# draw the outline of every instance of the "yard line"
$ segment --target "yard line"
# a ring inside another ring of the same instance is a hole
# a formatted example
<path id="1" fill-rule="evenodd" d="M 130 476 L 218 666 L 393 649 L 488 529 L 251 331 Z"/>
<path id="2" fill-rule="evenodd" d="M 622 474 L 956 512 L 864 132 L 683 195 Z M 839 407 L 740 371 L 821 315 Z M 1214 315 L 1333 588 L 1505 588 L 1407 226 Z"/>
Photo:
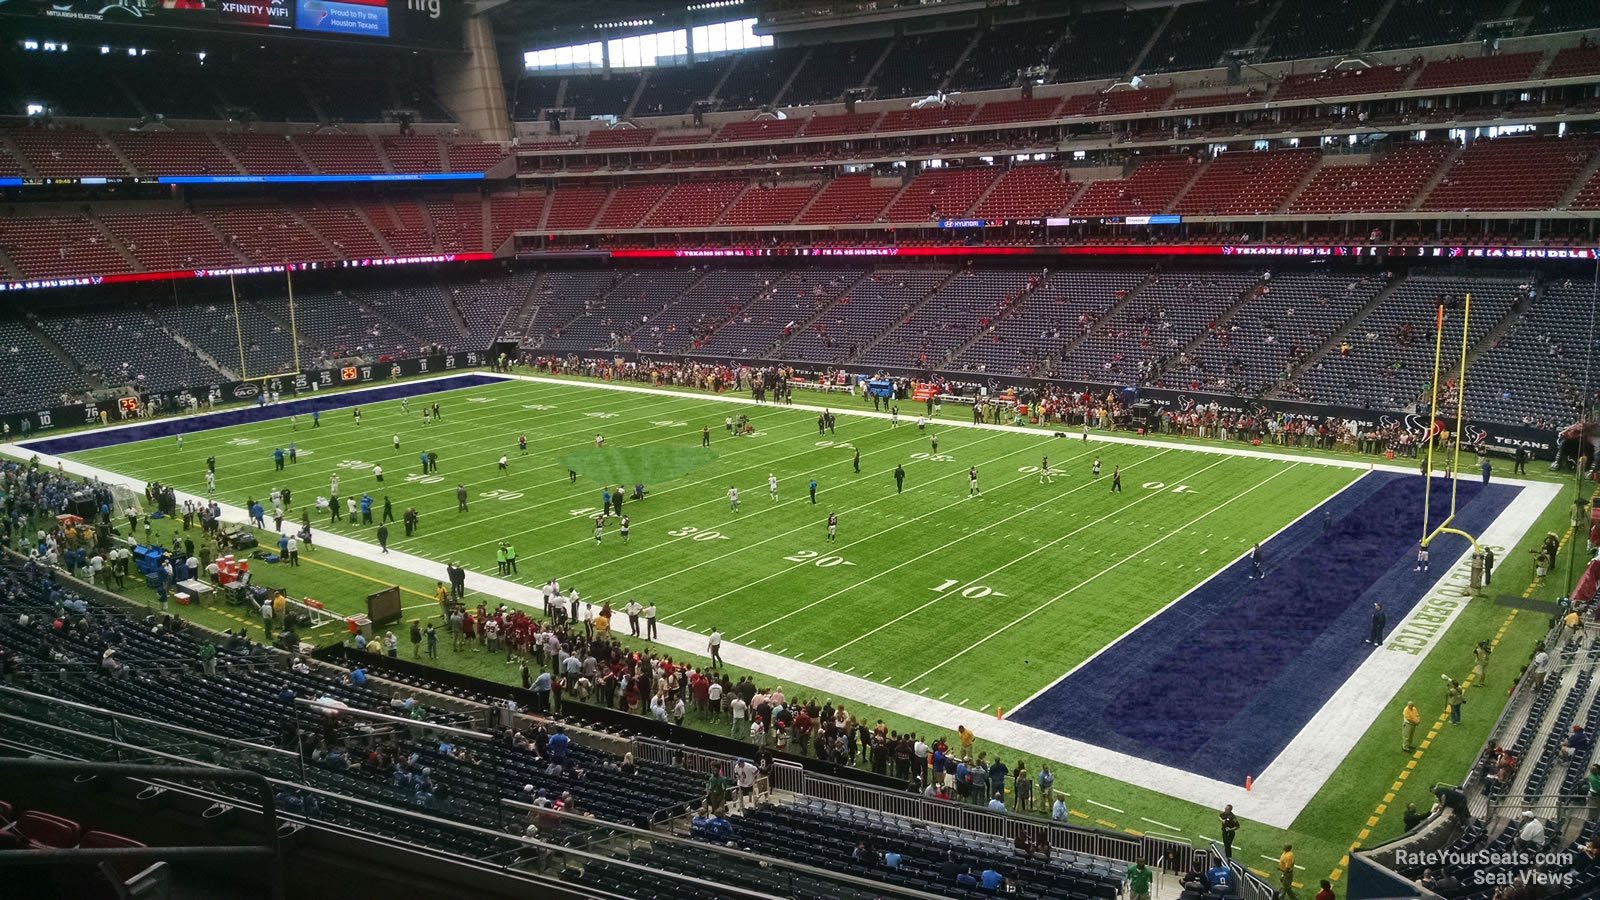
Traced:
<path id="1" fill-rule="evenodd" d="M 841 553 L 857 545 L 881 536 L 898 528 L 915 523 L 923 519 L 946 511 L 965 502 L 967 498 L 964 497 L 936 508 L 905 521 L 890 525 L 865 537 L 849 542 L 837 551 Z M 738 586 L 733 589 L 714 596 L 687 607 L 685 611 L 690 610 L 727 597 L 758 584 L 793 572 L 810 563 L 800 563 Z M 640 587 L 673 577 L 682 573 L 749 548 L 762 545 L 807 528 L 813 528 L 815 525 L 806 525 L 742 547 L 727 554 L 705 561 L 658 578 L 629 590 L 636 590 Z M 954 471 L 936 477 L 931 481 L 913 487 L 912 491 L 945 478 L 958 478 L 966 473 L 959 471 Z M 892 498 L 899 494 L 889 494 L 846 511 L 857 511 Z M 1021 448 L 986 461 L 986 465 L 1035 448 Z M 1027 473 L 1014 479 L 1001 483 L 1000 488 L 1030 478 Z M 876 579 L 887 572 L 881 572 L 851 586 L 856 587 Z M 893 568 L 897 569 L 908 563 L 903 563 Z M 612 596 L 617 597 L 625 591 Z"/>
<path id="2" fill-rule="evenodd" d="M 878 572 L 850 586 L 830 594 L 790 612 L 775 618 L 734 638 L 736 642 L 743 637 L 769 627 L 827 601 L 843 595 L 929 556 L 946 550 L 970 537 L 984 533 L 997 526 L 1032 512 L 1080 489 L 1095 486 L 1093 481 L 1059 494 L 1053 494 L 1044 501 L 1011 514 L 989 525 L 973 531 L 965 532 L 960 536 Z M 1172 450 L 1166 449 L 1122 468 L 1126 470 L 1158 458 Z M 1002 487 L 1032 477 L 1031 473 L 1002 483 Z M 844 648 L 840 647 L 825 656 Z M 948 506 L 935 511 L 944 511 Z M 1140 502 L 1152 495 L 1135 502 Z"/>
<path id="3" fill-rule="evenodd" d="M 808 523 L 748 544 L 744 544 L 728 552 L 681 569 L 673 571 L 608 596 L 604 600 L 618 599 L 624 595 L 711 563 L 719 561 L 740 552 L 771 543 L 801 531 L 810 530 L 817 528 L 816 523 Z M 751 586 L 794 570 L 810 563 L 801 563 L 782 571 L 755 581 L 742 584 L 730 591 L 725 592 L 685 608 L 680 613 L 688 611 L 725 597 Z M 885 495 L 857 506 L 844 508 L 844 514 L 859 512 L 875 504 L 892 500 L 900 494 L 885 494 Z M 845 544 L 838 548 L 834 552 L 841 553 L 860 543 L 901 526 L 891 525 L 869 536 Z M 965 472 L 953 471 L 935 477 L 929 481 L 914 486 L 907 490 L 916 491 L 945 478 L 963 476 Z M 953 503 L 900 524 L 909 524 L 927 516 L 957 504 Z M 686 536 L 638 552 L 669 547 L 678 541 L 685 540 Z M 596 566 L 586 568 L 562 578 L 571 577 L 604 565 L 609 565 L 617 560 L 611 560 Z M 1004 454 L 985 463 L 995 462 L 1024 450 L 1016 450 Z M 927 460 L 912 460 L 909 464 L 914 465 Z M 760 509 L 751 515 L 760 515 Z M 986 438 L 973 444 L 982 443 Z M 741 517 L 747 520 L 749 516 Z"/>
<path id="4" fill-rule="evenodd" d="M 1140 503 L 1162 496 L 1164 492 L 1152 491 L 1139 498 L 1099 518 L 1086 523 L 1041 546 L 998 567 L 958 588 L 939 594 L 924 604 L 876 627 L 818 657 L 822 658 L 833 655 L 916 614 L 953 595 L 959 596 L 960 590 L 971 585 L 984 583 L 988 577 L 1090 528 L 1094 527 L 1114 515 L 1121 515 L 1129 508 Z M 978 534 L 1018 516 L 1032 511 L 1062 496 L 1072 493 L 1076 489 L 1055 495 L 1049 500 L 970 533 Z M 1192 478 L 1229 460 L 1224 458 L 1184 478 Z M 1095 482 L 1089 482 L 1082 487 L 1094 486 Z M 1132 468 L 1131 464 L 1123 469 Z"/>
<path id="5" fill-rule="evenodd" d="M 316 475 L 299 475 L 298 467 L 293 470 L 286 469 L 285 476 L 292 472 L 299 478 L 318 478 L 331 475 L 336 473 L 340 474 L 342 482 L 350 482 L 353 488 L 356 479 L 363 475 L 371 475 L 371 469 L 341 469 L 336 462 L 329 466 L 329 471 Z M 545 448 L 538 445 L 548 444 L 551 436 L 564 438 L 570 436 L 589 432 L 588 427 L 561 431 L 552 435 L 547 433 L 542 437 L 537 439 L 530 445 L 549 452 L 555 452 L 559 446 L 552 446 Z M 384 437 L 384 433 L 393 433 L 390 429 L 376 424 L 371 432 L 372 438 L 371 444 L 375 448 L 381 448 L 383 454 L 387 455 L 392 453 L 390 446 Z M 411 483 L 405 480 L 408 475 L 415 474 L 410 470 L 411 461 L 415 459 L 408 451 L 402 451 L 403 457 L 406 461 L 396 466 L 390 474 L 398 476 L 396 484 L 403 485 Z M 263 490 L 269 490 L 274 481 L 280 481 L 285 479 L 268 478 L 267 476 L 276 475 L 276 470 L 268 469 L 265 475 L 252 474 L 245 476 L 247 480 Z M 411 499 L 416 500 L 433 496 L 453 494 L 454 487 L 445 487 L 435 490 L 427 490 L 411 495 Z M 334 447 L 339 448 L 355 445 L 366 445 L 366 437 L 354 440 L 341 440 L 334 443 Z M 506 483 L 502 476 L 479 481 L 465 482 L 471 487 L 494 483 Z M 431 515 L 446 511 L 452 508 L 447 505 L 432 509 L 422 510 L 422 514 Z M 560 479 L 553 479 L 548 482 L 540 482 L 536 485 L 519 485 L 518 489 L 548 485 L 560 484 Z M 651 427 L 634 429 L 620 433 L 624 436 L 656 430 Z M 164 468 L 153 470 L 141 470 L 150 477 L 156 477 L 168 470 Z M 238 493 L 231 485 L 226 485 L 222 496 L 233 496 Z M 266 449 L 262 447 L 245 451 L 249 456 L 254 457 Z M 315 449 L 319 455 L 330 451 L 326 446 L 317 446 L 306 450 Z M 407 538 L 395 542 L 396 548 L 410 543 L 415 539 Z M 344 455 L 340 450 L 336 449 L 329 454 L 336 457 Z M 566 413 L 555 412 L 548 414 L 553 417 L 563 415 Z M 265 483 L 257 483 L 257 478 L 266 478 Z M 489 465 L 489 460 L 480 466 L 487 469 Z M 310 468 L 316 468 L 321 463 L 312 463 Z M 317 488 L 313 487 L 308 490 L 316 492 Z M 531 418 L 535 420 L 542 417 L 536 416 Z M 373 460 L 380 465 L 381 460 Z M 246 484 L 246 488 L 250 488 L 252 484 Z M 628 407 L 616 407 L 623 410 Z M 404 441 L 409 444 L 415 441 Z M 222 454 L 209 454 L 218 455 L 222 459 Z M 472 468 L 480 467 L 475 464 Z M 248 427 L 246 426 L 231 426 L 235 427 Z M 223 482 L 223 477 L 218 479 Z M 186 462 L 185 468 L 189 467 Z M 480 423 L 475 421 L 475 425 Z"/>
<path id="6" fill-rule="evenodd" d="M 1245 496 L 1284 474 L 1297 468 L 1299 464 L 1294 463 L 1277 471 L 1262 481 L 1245 490 L 1233 495 L 1175 530 L 1167 533 L 1153 541 L 1145 547 L 1115 562 L 1022 615 L 988 635 L 968 645 L 927 670 L 901 685 L 902 689 L 907 687 L 989 641 L 1080 588 L 1092 582 L 1131 559 L 1138 557 L 1152 547 L 1179 533 L 1185 528 Z"/>
<path id="7" fill-rule="evenodd" d="M 816 452 L 820 449 L 813 445 L 801 451 L 690 482 L 677 484 L 672 487 L 653 490 L 652 494 L 658 495 L 673 491 L 678 491 L 719 480 L 738 473 L 772 467 L 777 463 Z M 475 525 L 495 519 L 524 512 L 554 503 L 570 502 L 570 498 L 566 500 L 553 500 L 527 506 L 520 506 L 501 514 L 477 518 L 472 521 L 445 529 L 446 531 Z M 591 543 L 591 539 L 580 539 L 568 543 L 555 545 L 541 549 L 524 558 L 534 558 L 573 547 Z M 678 538 L 659 545 L 652 545 L 608 560 L 600 565 L 609 565 L 684 539 Z M 531 532 L 572 523 L 571 517 L 564 517 L 555 521 L 519 530 L 517 535 L 525 535 Z M 672 512 L 677 513 L 726 502 L 720 495 Z M 454 555 L 478 548 L 495 544 L 503 538 L 495 538 L 450 551 L 448 555 Z M 746 515 L 741 515 L 739 520 L 746 520 L 774 508 L 770 503 Z M 718 459 L 730 458 L 742 453 L 758 451 L 763 444 L 756 445 L 730 453 Z M 915 443 L 920 443 L 920 439 L 914 438 L 910 440 L 891 445 L 878 452 L 884 452 Z M 572 576 L 591 570 L 582 568 Z"/>
<path id="8" fill-rule="evenodd" d="M 207 449 L 207 456 L 217 456 L 219 463 L 235 459 L 260 459 L 264 450 L 270 460 L 270 447 L 263 441 L 255 445 L 241 446 L 223 442 L 222 448 L 213 452 L 207 447 L 212 437 L 220 437 L 222 432 L 238 429 L 253 429 L 278 423 L 287 424 L 288 413 L 280 417 L 263 421 L 206 428 L 202 431 L 219 433 L 198 440 L 199 446 L 192 449 Z M 306 428 L 304 432 L 291 431 L 284 445 L 300 436 L 323 438 L 316 449 L 319 454 L 331 449 L 365 442 L 367 438 L 357 436 L 386 431 L 394 433 L 386 424 L 372 424 L 370 428 L 339 428 L 327 430 Z M 100 454 L 97 458 L 108 462 L 124 459 L 139 459 L 149 454 L 150 447 L 145 445 L 166 441 L 172 436 L 137 439 L 108 447 L 78 452 Z M 450 389 L 435 395 L 419 395 L 423 397 L 441 397 L 462 391 L 491 390 L 514 385 L 515 381 L 506 381 L 496 385 Z M 377 423 L 388 423 L 395 414 L 381 408 L 377 413 L 365 417 Z M 179 470 L 183 466 L 173 465 L 149 470 L 153 476 Z M 336 432 L 340 437 L 329 442 L 324 436 Z M 373 441 L 386 443 L 382 434 L 376 434 Z M 185 432 L 186 436 L 203 432 Z M 393 401 L 379 401 L 386 405 Z"/>
<path id="9" fill-rule="evenodd" d="M 1124 810 L 1089 799 L 1085 798 L 1085 802 L 1121 814 L 1125 812 Z"/>
<path id="10" fill-rule="evenodd" d="M 1177 827 L 1169 825 L 1158 821 L 1146 818 L 1141 816 L 1140 819 L 1146 823 L 1173 831 L 1182 830 Z"/>

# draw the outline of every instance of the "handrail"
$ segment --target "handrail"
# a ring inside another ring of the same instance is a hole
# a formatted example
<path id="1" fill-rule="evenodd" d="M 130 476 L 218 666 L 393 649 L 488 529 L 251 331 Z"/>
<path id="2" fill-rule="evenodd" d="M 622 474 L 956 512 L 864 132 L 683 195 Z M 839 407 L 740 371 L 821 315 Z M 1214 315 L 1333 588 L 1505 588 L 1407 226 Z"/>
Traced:
<path id="1" fill-rule="evenodd" d="M 75 701 L 35 693 L 0 684 L 0 694 L 8 694 L 29 700 L 46 702 L 123 721 L 135 722 L 141 725 L 179 733 L 209 741 L 235 745 L 254 752 L 285 756 L 298 759 L 299 755 L 291 751 L 224 736 L 211 734 L 182 726 L 157 721 L 135 715 L 88 705 Z M 24 721 L 32 721 L 19 716 Z"/>
<path id="2" fill-rule="evenodd" d="M 388 722 L 401 726 L 426 729 L 432 731 L 439 731 L 475 740 L 488 741 L 493 739 L 492 735 L 455 726 L 442 724 L 426 720 L 417 720 L 399 716 L 351 707 L 330 707 L 310 699 L 295 697 L 295 704 L 308 706 L 325 715 L 351 715 Z"/>
<path id="3" fill-rule="evenodd" d="M 481 836 L 518 843 L 531 848 L 567 856 L 577 856 L 602 864 L 621 866 L 653 875 L 698 884 L 697 880 L 690 877 L 520 835 L 505 833 L 462 822 L 440 818 L 398 807 L 389 806 L 303 784 L 251 773 L 252 777 L 292 792 L 317 795 L 332 801 L 365 807 L 386 815 L 397 815 L 421 821 L 437 827 L 472 833 Z M 335 830 L 435 857 L 443 854 L 481 865 L 487 863 L 503 874 L 547 884 L 548 879 L 505 865 L 439 848 L 422 845 L 387 835 L 352 828 L 304 814 L 277 810 L 270 793 L 260 811 L 265 815 L 272 815 L 279 819 L 295 819 L 328 830 Z M 0 713 L 0 718 L 15 718 L 31 726 L 74 735 L 80 738 L 135 752 L 173 760 L 196 768 L 226 772 L 233 771 L 202 761 L 185 758 L 103 737 Z M 769 895 L 744 890 L 739 892 L 758 900 L 782 900 Z M 226 794 L 218 795 L 230 805 L 248 807 L 248 803 Z M 629 899 L 586 887 L 585 890 L 621 900 Z M 7 736 L 0 735 L 0 743 L 7 740 Z M 594 820 L 609 827 L 612 823 Z M 731 892 L 739 889 L 720 888 Z"/>
<path id="4" fill-rule="evenodd" d="M 1245 900 L 1276 900 L 1278 893 L 1267 881 L 1254 874 L 1250 869 L 1222 852 L 1216 842 L 1209 842 L 1209 850 L 1212 861 L 1220 861 L 1233 871 L 1240 882 L 1241 894 Z"/>
<path id="5" fill-rule="evenodd" d="M 632 834 L 657 843 L 667 843 L 689 847 L 702 852 L 709 850 L 719 855 L 755 863 L 765 868 L 780 868 L 795 871 L 810 878 L 842 882 L 865 888 L 879 894 L 887 892 L 902 896 L 935 900 L 942 896 L 847 874 L 827 871 L 805 864 L 680 837 L 675 834 L 644 829 L 622 824 L 604 822 L 599 825 L 609 830 Z M 599 821 L 563 811 L 538 807 L 522 801 L 504 798 L 499 801 L 503 807 L 526 810 L 543 816 L 547 814 L 594 825 Z"/>
<path id="6" fill-rule="evenodd" d="M 81 773 L 86 770 L 93 774 L 115 777 L 164 779 L 180 777 L 191 780 L 219 782 L 248 782 L 259 789 L 263 831 L 261 845 L 228 845 L 203 847 L 81 848 L 53 849 L 46 853 L 28 849 L 0 850 L 0 866 L 12 864 L 65 864 L 126 860 L 193 860 L 268 857 L 270 895 L 276 898 L 284 897 L 284 880 L 281 849 L 277 834 L 277 812 L 269 780 L 258 773 L 216 766 L 204 767 L 198 771 L 169 766 L 111 763 L 77 760 L 67 761 L 35 758 L 21 759 L 0 757 L 0 772 L 39 775 Z"/>

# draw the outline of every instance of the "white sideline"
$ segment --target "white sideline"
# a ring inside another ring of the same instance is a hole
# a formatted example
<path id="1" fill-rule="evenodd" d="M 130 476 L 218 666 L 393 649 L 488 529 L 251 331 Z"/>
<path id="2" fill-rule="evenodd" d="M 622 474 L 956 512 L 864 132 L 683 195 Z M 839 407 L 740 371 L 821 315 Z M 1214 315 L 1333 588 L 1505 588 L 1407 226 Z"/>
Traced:
<path id="1" fill-rule="evenodd" d="M 980 713 L 852 675 L 724 640 L 721 653 L 728 664 L 768 674 L 780 683 L 799 684 L 831 696 L 868 704 L 949 730 L 965 724 L 982 739 L 1035 756 L 1061 762 L 1180 799 L 1211 807 L 1232 803 L 1241 816 L 1278 828 L 1289 828 L 1424 657 L 1396 652 L 1374 652 L 1254 782 L 1253 791 L 1174 768 Z M 1482 543 L 1508 548 L 1520 540 L 1561 488 L 1548 483 L 1498 478 L 1499 482 L 1522 487 L 1527 495 L 1509 505 L 1482 537 Z M 1347 468 L 1415 473 L 1413 466 L 1370 465 L 1362 461 L 1315 458 L 1248 448 L 1183 445 L 1132 437 L 1092 434 L 1092 441 Z M 444 582 L 444 564 L 395 550 L 381 557 L 371 543 L 336 534 L 318 534 L 315 544 Z M 543 608 L 541 589 L 468 571 L 468 589 L 532 608 Z M 41 464 L 142 491 L 142 480 L 52 455 L 40 454 Z M 511 374 L 507 379 L 682 398 L 685 392 L 637 386 Z M 664 624 L 658 626 L 659 645 L 703 656 L 707 651 L 705 635 Z M 1470 558 L 1466 551 L 1442 571 L 1427 597 L 1438 595 L 1448 579 L 1461 578 Z M 1039 428 L 942 421 L 939 426 L 1039 434 Z M 27 459 L 34 452 L 15 444 L 0 444 L 0 452 Z M 245 510 L 224 503 L 223 517 L 237 521 L 248 519 Z M 889 414 L 839 408 L 838 413 L 888 420 Z M 732 404 L 758 405 L 744 397 L 700 395 Z M 795 404 L 778 409 L 820 411 L 826 407 Z M 1460 607 L 1438 632 L 1442 637 Z M 180 498 L 207 500 L 196 495 L 180 494 Z M 1410 618 L 1423 613 L 1422 603 Z"/>

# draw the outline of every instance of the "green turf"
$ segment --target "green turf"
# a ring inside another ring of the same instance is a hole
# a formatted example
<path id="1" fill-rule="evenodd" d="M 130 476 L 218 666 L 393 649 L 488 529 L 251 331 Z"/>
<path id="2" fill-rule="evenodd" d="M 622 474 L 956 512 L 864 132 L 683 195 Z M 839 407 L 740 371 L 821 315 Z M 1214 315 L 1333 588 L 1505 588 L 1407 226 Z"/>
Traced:
<path id="1" fill-rule="evenodd" d="M 1161 447 L 1130 447 L 934 426 L 927 432 L 842 415 L 837 433 L 818 436 L 814 414 L 771 407 L 748 409 L 760 435 L 733 439 L 720 425 L 733 407 L 698 396 L 649 397 L 593 389 L 576 380 L 572 385 L 510 384 L 441 394 L 446 421 L 425 427 L 394 404 L 365 405 L 359 430 L 346 415 L 325 415 L 322 429 L 273 423 L 189 433 L 180 454 L 170 438 L 75 455 L 81 460 L 204 493 L 203 460 L 216 454 L 222 499 L 237 503 L 287 484 L 295 488 L 296 514 L 339 471 L 344 495 L 364 489 L 383 499 L 369 466 L 380 463 L 397 513 L 414 503 L 423 515 L 422 535 L 397 547 L 490 573 L 498 540 L 516 540 L 525 584 L 556 575 L 591 597 L 654 599 L 666 621 L 703 631 L 716 624 L 731 638 L 959 702 L 976 711 L 1024 697 L 1357 476 L 1359 471 L 1183 452 L 1201 440 L 1158 437 Z M 1434 741 L 1391 801 L 1385 799 L 1408 761 L 1393 744 L 1400 704 L 1415 695 L 1431 724 L 1439 671 L 1469 672 L 1471 645 L 1507 623 L 1506 609 L 1473 604 L 1290 830 L 1248 824 L 1239 844 L 1247 854 L 1266 855 L 1293 840 L 1310 883 L 1336 869 L 1351 842 L 1373 843 L 1396 832 L 1401 809 L 1435 781 L 1455 781 L 1465 772 L 1499 710 L 1498 692 L 1468 704 L 1465 724 Z M 1215 812 L 1054 762 L 1078 823 L 1122 829 L 1214 836 Z M 410 589 L 408 615 L 431 615 L 431 581 L 320 548 L 307 557 L 323 564 L 270 571 L 287 587 L 353 613 L 374 579 Z M 597 549 L 591 521 L 603 484 L 648 484 L 650 498 L 626 505 L 635 537 L 623 547 L 612 526 Z M 1502 688 L 1525 660 L 1521 650 L 1544 629 L 1540 616 L 1523 613 L 1510 620 L 1490 672 L 1490 688 Z M 487 654 L 444 654 L 438 665 L 509 683 L 518 670 Z M 1520 591 L 1532 579 L 1531 562 L 1520 548 L 1504 555 L 1495 588 Z M 1093 453 L 1126 469 L 1125 494 L 1119 498 L 1087 477 Z M 856 704 L 857 713 L 924 734 L 951 734 L 958 722 L 920 723 Z M 303 459 L 282 473 L 272 472 L 271 449 L 295 440 Z M 1530 534 L 1563 529 L 1564 501 L 1553 505 Z M 1059 478 L 1050 486 L 1025 470 L 1047 452 Z M 415 456 L 428 448 L 440 453 L 440 474 L 422 477 Z M 841 513 L 839 544 L 825 544 L 822 523 L 829 509 Z M 966 465 L 982 470 L 983 498 L 967 500 Z M 455 513 L 455 484 L 473 491 L 471 513 Z M 890 473 L 897 462 L 907 467 L 907 492 L 896 497 Z M 767 499 L 767 473 L 780 477 L 780 503 Z M 371 540 L 371 529 L 340 524 L 332 530 Z M 728 510 L 728 484 L 741 489 L 741 512 Z M 821 483 L 817 508 L 804 495 L 811 476 Z M 712 452 L 699 448 L 701 424 L 713 428 Z M 505 453 L 512 473 L 498 476 L 494 462 Z M 517 434 L 529 436 L 529 455 L 516 452 Z M 856 448 L 863 452 L 860 476 L 850 466 Z M 595 431 L 606 434 L 606 450 L 594 450 Z M 948 460 L 932 458 L 931 433 Z M 207 610 L 221 628 L 235 619 Z M 1342 454 L 1294 450 L 1308 457 Z"/>
<path id="2" fill-rule="evenodd" d="M 513 383 L 443 393 L 444 422 L 425 426 L 396 402 L 364 406 L 361 426 L 344 414 L 326 414 L 319 429 L 273 422 L 190 433 L 181 452 L 170 437 L 74 454 L 75 459 L 204 494 L 204 459 L 216 455 L 219 497 L 239 506 L 288 485 L 299 516 L 339 473 L 342 497 L 363 492 L 421 512 L 421 534 L 408 540 L 392 527 L 390 547 L 430 558 L 459 560 L 470 570 L 494 573 L 497 544 L 510 540 L 519 553 L 518 581 L 535 586 L 554 576 L 596 602 L 655 601 L 665 623 L 703 632 L 718 628 L 730 639 L 981 711 L 1016 705 L 1359 475 L 1355 470 L 1002 432 L 930 428 L 841 415 L 836 432 L 818 436 L 814 413 L 771 407 L 751 411 L 757 435 L 733 438 L 720 425 L 732 407 L 697 397 L 650 397 L 586 387 Z M 648 499 L 623 506 L 633 523 L 631 542 L 623 545 L 612 521 L 599 545 L 592 534 L 603 486 L 646 484 Z M 315 526 L 372 540 L 373 528 L 317 517 Z M 276 473 L 270 452 L 293 439 L 300 462 Z M 824 522 L 830 511 L 841 517 L 837 543 L 826 542 Z M 1033 469 L 1051 454 L 1055 482 L 1043 485 Z M 439 472 L 423 475 L 417 453 L 438 453 Z M 981 492 L 969 497 L 967 467 L 979 468 Z M 471 493 L 469 513 L 455 509 L 458 483 Z M 906 468 L 906 490 L 897 494 L 891 474 L 897 464 Z M 1125 492 L 1112 494 L 1110 472 L 1122 467 Z M 701 425 L 714 425 L 713 448 L 701 448 Z M 768 475 L 779 478 L 779 500 L 769 497 Z M 737 512 L 726 497 L 731 486 L 742 492 Z M 495 465 L 502 453 L 511 457 L 507 475 Z M 806 490 L 812 478 L 820 482 L 815 504 Z M 520 433 L 530 440 L 526 456 L 516 450 Z M 1103 459 L 1100 478 L 1090 476 L 1095 457 Z M 605 449 L 594 448 L 595 432 L 606 434 Z"/>

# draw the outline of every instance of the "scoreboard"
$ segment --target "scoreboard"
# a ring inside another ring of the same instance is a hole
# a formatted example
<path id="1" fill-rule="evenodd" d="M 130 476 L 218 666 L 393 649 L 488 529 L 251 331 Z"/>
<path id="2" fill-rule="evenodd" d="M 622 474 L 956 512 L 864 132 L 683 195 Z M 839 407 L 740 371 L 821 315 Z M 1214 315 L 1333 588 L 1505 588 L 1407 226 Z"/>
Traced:
<path id="1" fill-rule="evenodd" d="M 0 0 L 0 16 L 22 17 L 66 23 L 103 23 L 116 26 L 130 25 L 320 38 L 347 38 L 368 42 L 439 49 L 461 49 L 465 0 Z"/>

